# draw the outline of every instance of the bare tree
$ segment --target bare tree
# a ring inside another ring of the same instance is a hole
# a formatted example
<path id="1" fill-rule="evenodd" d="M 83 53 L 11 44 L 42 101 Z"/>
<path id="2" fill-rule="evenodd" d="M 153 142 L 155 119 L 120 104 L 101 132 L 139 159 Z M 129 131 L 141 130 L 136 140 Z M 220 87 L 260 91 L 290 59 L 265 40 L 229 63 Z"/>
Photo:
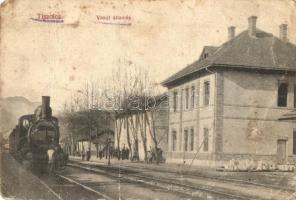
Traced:
<path id="1" fill-rule="evenodd" d="M 138 132 L 134 128 L 134 124 L 131 124 L 132 120 L 130 116 L 132 112 L 131 113 L 131 109 L 130 103 L 133 98 L 137 92 L 137 86 L 140 79 L 139 78 L 135 67 L 128 61 L 124 60 L 125 61 L 119 61 L 119 65 L 113 69 L 112 76 L 112 82 L 110 85 L 110 93 L 108 93 L 112 96 L 114 103 L 114 108 L 117 121 L 115 125 L 116 125 L 116 130 L 117 148 L 120 149 L 120 145 L 121 133 L 122 129 L 121 127 L 125 122 L 126 130 L 126 134 L 128 146 L 130 150 L 135 149 L 137 151 L 129 151 L 137 155 L 131 155 L 131 158 L 138 157 L 138 135 L 137 137 Z M 131 139 L 133 138 L 134 142 L 134 148 L 133 148 Z"/>
<path id="2" fill-rule="evenodd" d="M 147 135 L 146 131 L 147 127 L 151 130 L 149 133 L 154 142 L 154 147 L 156 150 L 159 143 L 156 134 L 154 122 L 154 113 L 158 109 L 154 108 L 148 112 L 153 113 L 148 116 L 147 111 L 147 99 L 148 99 L 158 94 L 157 86 L 153 80 L 147 68 L 143 68 L 133 65 L 129 65 L 128 62 L 124 62 L 114 70 L 113 75 L 113 82 L 115 83 L 115 87 L 111 90 L 116 92 L 116 97 L 120 97 L 120 108 L 118 112 L 118 116 L 116 125 L 117 131 L 116 130 L 117 138 L 117 144 L 119 149 L 120 138 L 121 136 L 121 130 L 120 126 L 122 123 L 120 120 L 124 119 L 126 126 L 126 133 L 127 141 L 129 148 L 134 150 L 132 157 L 137 158 L 139 157 L 138 152 L 139 154 L 139 137 L 141 137 L 143 147 L 144 151 L 144 158 L 147 162 L 147 154 L 148 150 L 147 145 Z M 148 123 L 148 121 L 152 116 L 153 120 Z M 133 141 L 133 148 L 131 138 Z"/>
<path id="3" fill-rule="evenodd" d="M 63 108 L 64 106 L 64 116 L 67 120 L 68 124 L 66 125 L 71 129 L 72 138 L 74 138 L 73 133 L 77 135 L 83 133 L 87 133 L 88 140 L 89 144 L 88 147 L 88 151 L 91 152 L 93 134 L 95 131 L 98 136 L 98 130 L 101 125 L 97 115 L 99 114 L 95 111 L 101 110 L 101 107 L 104 103 L 104 96 L 106 92 L 106 88 L 104 88 L 105 85 L 98 81 L 92 80 L 87 80 L 84 84 L 79 90 L 74 91 L 71 95 L 70 100 L 65 102 Z"/>
<path id="4" fill-rule="evenodd" d="M 151 107 L 147 108 L 147 100 L 159 93 L 156 85 L 147 69 L 136 66 L 130 62 L 125 60 L 126 61 L 118 61 L 119 65 L 113 69 L 111 77 L 100 82 L 96 81 L 87 81 L 82 88 L 73 94 L 72 94 L 70 102 L 64 108 L 73 112 L 83 111 L 87 113 L 87 119 L 85 124 L 78 129 L 83 130 L 87 129 L 89 138 L 89 151 L 91 151 L 92 132 L 96 131 L 98 136 L 98 124 L 96 124 L 93 115 L 94 111 L 99 109 L 110 110 L 115 113 L 115 130 L 117 146 L 118 151 L 120 148 L 120 142 L 122 139 L 122 135 L 123 125 L 126 129 L 126 136 L 128 147 L 133 154 L 130 158 L 139 158 L 139 139 L 141 138 L 145 156 L 145 161 L 147 161 L 147 132 L 149 133 L 154 143 L 154 148 L 157 152 L 159 142 L 159 138 L 156 132 L 155 123 L 157 108 L 155 107 Z M 77 126 L 77 124 L 72 124 L 73 126 Z"/>

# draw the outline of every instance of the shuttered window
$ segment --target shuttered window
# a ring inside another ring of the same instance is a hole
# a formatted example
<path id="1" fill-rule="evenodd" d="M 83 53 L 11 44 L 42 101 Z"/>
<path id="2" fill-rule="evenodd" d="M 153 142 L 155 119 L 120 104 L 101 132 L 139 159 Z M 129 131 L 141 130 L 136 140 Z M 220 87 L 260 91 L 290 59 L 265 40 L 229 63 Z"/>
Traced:
<path id="1" fill-rule="evenodd" d="M 172 151 L 176 151 L 177 150 L 176 145 L 177 147 L 177 135 L 176 131 L 172 131 Z"/>
<path id="2" fill-rule="evenodd" d="M 293 154 L 296 155 L 296 131 L 294 131 L 293 134 Z"/>
<path id="3" fill-rule="evenodd" d="M 192 128 L 190 132 L 190 151 L 193 151 L 194 149 L 194 129 Z"/>
<path id="4" fill-rule="evenodd" d="M 188 130 L 184 130 L 184 150 L 187 151 L 188 151 Z"/>
<path id="5" fill-rule="evenodd" d="M 278 106 L 281 107 L 287 107 L 287 101 L 288 89 L 288 85 L 287 83 L 283 83 L 283 82 L 279 84 L 278 91 Z"/>
<path id="6" fill-rule="evenodd" d="M 185 109 L 187 110 L 189 107 L 189 88 L 186 88 L 185 91 Z"/>
<path id="7" fill-rule="evenodd" d="M 204 143 L 203 147 L 203 151 L 207 152 L 209 148 L 209 138 L 208 140 L 209 134 L 209 129 L 208 128 L 204 128 L 204 139 L 203 143 Z"/>
<path id="8" fill-rule="evenodd" d="M 211 82 L 208 81 L 204 82 L 204 104 L 205 106 L 209 105 L 210 91 L 210 83 Z"/>
<path id="9" fill-rule="evenodd" d="M 195 101 L 195 86 L 192 86 L 191 89 L 191 108 L 194 109 Z"/>
<path id="10" fill-rule="evenodd" d="M 294 85 L 294 108 L 296 108 L 296 85 Z"/>
<path id="11" fill-rule="evenodd" d="M 173 94 L 173 111 L 176 112 L 177 110 L 177 108 L 178 104 L 177 106 L 178 102 L 177 100 L 178 96 L 178 94 L 179 93 L 175 92 Z"/>

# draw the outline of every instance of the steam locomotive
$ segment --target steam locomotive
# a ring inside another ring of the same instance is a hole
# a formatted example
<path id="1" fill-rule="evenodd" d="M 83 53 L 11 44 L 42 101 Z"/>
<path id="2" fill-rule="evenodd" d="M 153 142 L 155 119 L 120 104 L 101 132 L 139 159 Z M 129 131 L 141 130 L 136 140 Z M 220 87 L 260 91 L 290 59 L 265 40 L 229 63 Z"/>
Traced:
<path id="1" fill-rule="evenodd" d="M 17 126 L 14 128 L 9 137 L 9 151 L 12 156 L 21 163 L 28 169 L 32 170 L 33 172 L 40 173 L 54 172 L 54 171 L 64 167 L 67 161 L 67 155 L 63 151 L 59 143 L 59 138 L 60 136 L 58 119 L 52 115 L 52 111 L 50 105 L 50 96 L 42 96 L 42 105 L 36 108 L 34 114 L 24 115 L 19 118 Z"/>

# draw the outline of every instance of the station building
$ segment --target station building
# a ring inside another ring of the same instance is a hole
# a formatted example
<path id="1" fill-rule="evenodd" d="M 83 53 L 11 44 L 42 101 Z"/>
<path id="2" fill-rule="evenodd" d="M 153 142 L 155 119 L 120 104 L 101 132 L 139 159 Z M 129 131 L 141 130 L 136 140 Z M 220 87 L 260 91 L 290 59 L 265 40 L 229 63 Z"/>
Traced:
<path id="1" fill-rule="evenodd" d="M 293 121 L 279 120 L 281 116 L 295 109 L 296 105 L 296 82 L 295 78 L 296 66 L 296 46 L 288 41 L 286 24 L 279 25 L 279 37 L 261 30 L 256 27 L 257 16 L 250 16 L 248 20 L 248 29 L 235 36 L 235 26 L 228 27 L 228 40 L 220 46 L 205 46 L 198 60 L 171 76 L 162 83 L 168 90 L 170 107 L 169 112 L 169 126 L 167 162 L 171 162 L 209 166 L 218 166 L 223 165 L 233 158 L 240 159 L 268 160 L 278 163 L 296 162 L 296 125 Z"/>

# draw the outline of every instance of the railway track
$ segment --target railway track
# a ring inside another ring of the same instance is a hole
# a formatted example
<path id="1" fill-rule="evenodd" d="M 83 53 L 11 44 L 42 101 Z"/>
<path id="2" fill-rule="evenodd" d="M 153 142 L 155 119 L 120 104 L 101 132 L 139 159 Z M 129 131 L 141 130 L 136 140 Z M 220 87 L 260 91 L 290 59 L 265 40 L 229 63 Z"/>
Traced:
<path id="1" fill-rule="evenodd" d="M 125 167 L 127 166 L 121 166 L 121 168 L 129 169 L 131 168 L 138 169 L 151 170 L 162 173 L 173 174 L 178 174 L 183 176 L 184 177 L 188 177 L 192 178 L 193 177 L 206 179 L 211 180 L 219 181 L 224 183 L 227 182 L 234 184 L 235 183 L 238 185 L 248 185 L 266 188 L 269 189 L 273 189 L 285 191 L 295 193 L 296 191 L 294 188 L 284 187 L 276 185 L 259 183 L 257 182 L 243 180 L 230 178 L 227 178 L 219 176 L 210 176 L 199 174 L 193 174 L 195 173 L 190 174 L 187 172 L 183 172 L 181 173 L 177 171 L 173 172 L 174 171 L 167 171 L 159 169 L 152 169 L 148 167 L 138 166 L 131 166 Z M 260 176 L 264 176 L 266 175 L 262 175 Z M 273 176 L 276 177 L 277 175 Z M 270 175 L 269 175 L 267 176 L 272 176 Z"/>
<path id="2" fill-rule="evenodd" d="M 231 191 L 225 191 L 225 189 L 218 188 L 214 186 L 209 186 L 194 184 L 186 184 L 176 180 L 162 177 L 157 177 L 138 174 L 133 173 L 133 174 L 127 172 L 123 169 L 116 170 L 112 170 L 93 168 L 89 166 L 84 166 L 77 164 L 68 164 L 69 167 L 79 168 L 90 172 L 97 173 L 109 176 L 124 181 L 130 181 L 142 184 L 150 185 L 171 191 L 188 195 L 188 196 L 193 197 L 201 198 L 206 194 L 214 199 L 254 199 L 258 199 L 258 197 L 252 195 L 248 195 L 235 193 L 231 193 Z"/>
<path id="3" fill-rule="evenodd" d="M 89 199 L 100 200 L 114 200 L 114 199 L 107 195 L 93 189 L 92 188 L 69 177 L 67 177 L 58 173 L 56 173 L 50 176 L 41 177 L 40 180 L 41 184 L 45 186 L 51 194 L 52 193 L 59 200 L 71 200 L 86 199 L 91 200 Z"/>
<path id="4" fill-rule="evenodd" d="M 175 175 L 180 175 L 184 178 L 192 178 L 194 177 L 205 180 L 212 180 L 217 181 L 223 183 L 229 183 L 233 185 L 242 186 L 254 186 L 262 188 L 269 189 L 285 191 L 291 193 L 296 193 L 296 189 L 294 188 L 285 187 L 277 185 L 268 184 L 260 183 L 252 181 L 248 181 L 244 180 L 229 178 L 218 176 L 211 176 L 200 174 L 186 172 L 174 171 L 167 171 L 163 169 L 153 169 L 148 167 L 138 166 L 120 166 L 120 168 L 126 170 L 130 171 L 131 168 L 138 170 L 138 169 L 147 170 L 146 172 L 151 171 Z M 109 167 L 104 166 L 100 166 L 100 168 L 104 168 L 110 170 Z M 275 175 L 274 178 L 280 179 L 281 178 L 277 176 L 279 175 Z M 86 166 L 90 166 L 87 164 L 80 163 L 80 164 Z M 137 171 L 140 172 L 144 172 L 146 171 Z M 264 177 L 266 175 L 260 175 Z M 76 162 L 71 162 L 74 163 L 78 163 Z M 269 176 L 271 176 L 270 173 Z"/>
<path id="5" fill-rule="evenodd" d="M 65 176 L 58 174 L 54 174 L 57 176 L 69 182 L 77 185 L 78 186 L 79 186 L 85 190 L 91 192 L 100 196 L 104 198 L 101 198 L 101 200 L 105 199 L 106 200 L 114 200 L 114 199 L 107 195 L 93 189 L 83 184 L 76 181 L 75 180 Z"/>

